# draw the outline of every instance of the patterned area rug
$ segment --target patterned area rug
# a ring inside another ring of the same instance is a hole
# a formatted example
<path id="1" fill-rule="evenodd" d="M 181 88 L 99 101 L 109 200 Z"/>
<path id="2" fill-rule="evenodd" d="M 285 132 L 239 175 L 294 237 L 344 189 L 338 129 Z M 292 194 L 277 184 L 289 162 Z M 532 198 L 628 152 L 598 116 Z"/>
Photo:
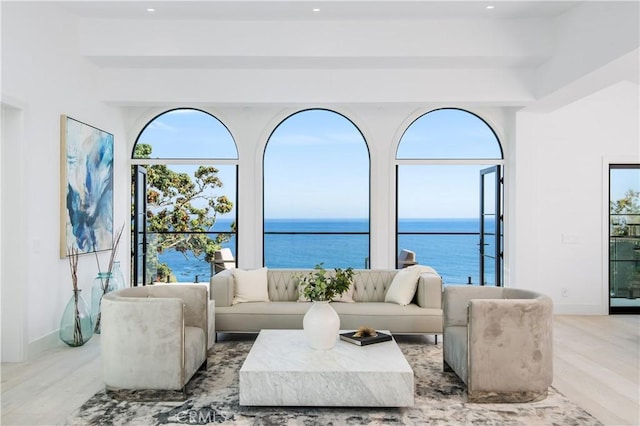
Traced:
<path id="1" fill-rule="evenodd" d="M 238 372 L 252 345 L 253 337 L 232 336 L 215 344 L 209 355 L 207 371 L 198 372 L 187 386 L 188 400 L 177 402 L 144 402 L 129 398 L 122 400 L 111 399 L 103 390 L 92 397 L 66 420 L 67 425 L 184 425 L 207 424 L 274 425 L 465 425 L 469 424 L 500 425 L 600 425 L 599 421 L 551 387 L 545 400 L 523 404 L 475 404 L 467 402 L 465 385 L 455 374 L 442 372 L 442 344 L 435 345 L 423 336 L 397 336 L 396 340 L 415 374 L 415 405 L 410 408 L 363 408 L 239 407 Z"/>

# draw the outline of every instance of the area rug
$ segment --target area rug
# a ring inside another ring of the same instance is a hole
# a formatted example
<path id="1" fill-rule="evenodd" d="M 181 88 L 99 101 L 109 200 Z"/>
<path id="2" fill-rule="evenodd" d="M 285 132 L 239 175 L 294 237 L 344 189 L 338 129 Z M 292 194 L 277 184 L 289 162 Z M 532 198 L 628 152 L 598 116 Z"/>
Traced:
<path id="1" fill-rule="evenodd" d="M 415 405 L 410 408 L 389 408 L 281 407 L 239 407 L 238 372 L 254 341 L 245 337 L 217 342 L 208 356 L 208 370 L 197 373 L 187 386 L 187 400 L 179 402 L 150 402 L 136 401 L 134 397 L 123 400 L 112 399 L 102 391 L 93 396 L 66 420 L 67 425 L 191 425 L 200 424 L 280 425 L 502 425 L 601 425 L 599 421 L 551 387 L 545 399 L 540 402 L 512 404 L 476 404 L 467 402 L 465 385 L 455 374 L 442 372 L 442 344 L 435 345 L 422 336 L 398 336 L 397 341 L 415 374 Z"/>

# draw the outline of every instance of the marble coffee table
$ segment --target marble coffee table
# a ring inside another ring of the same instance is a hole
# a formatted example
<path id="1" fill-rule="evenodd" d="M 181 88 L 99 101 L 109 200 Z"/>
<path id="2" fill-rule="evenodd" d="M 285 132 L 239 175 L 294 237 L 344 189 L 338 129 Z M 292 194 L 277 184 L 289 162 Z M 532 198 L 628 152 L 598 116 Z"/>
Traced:
<path id="1" fill-rule="evenodd" d="M 414 373 L 394 340 L 365 346 L 360 346 L 338 340 L 336 346 L 329 350 L 310 349 L 302 330 L 261 330 L 239 372 L 239 404 L 246 406 L 344 406 L 399 407 L 412 406 L 414 402 Z"/>

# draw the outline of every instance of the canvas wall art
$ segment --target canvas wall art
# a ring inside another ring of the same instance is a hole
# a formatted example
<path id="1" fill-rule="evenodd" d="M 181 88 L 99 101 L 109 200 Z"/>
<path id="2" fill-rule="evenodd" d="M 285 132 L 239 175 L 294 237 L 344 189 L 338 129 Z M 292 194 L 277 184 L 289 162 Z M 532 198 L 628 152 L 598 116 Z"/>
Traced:
<path id="1" fill-rule="evenodd" d="M 61 115 L 61 245 L 60 249 L 61 257 L 65 257 L 69 247 L 77 248 L 80 254 L 111 249 L 113 234 L 113 166 L 114 136 L 109 133 L 64 115 Z"/>

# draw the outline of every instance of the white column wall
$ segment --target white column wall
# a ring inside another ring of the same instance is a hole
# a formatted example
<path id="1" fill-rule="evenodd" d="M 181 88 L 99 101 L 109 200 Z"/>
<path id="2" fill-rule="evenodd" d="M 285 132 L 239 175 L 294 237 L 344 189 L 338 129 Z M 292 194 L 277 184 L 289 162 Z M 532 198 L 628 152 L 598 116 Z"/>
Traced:
<path id="1" fill-rule="evenodd" d="M 22 233 L 24 228 L 23 213 L 26 209 L 25 180 L 22 163 L 14 159 L 23 157 L 22 140 L 23 127 L 22 122 L 24 111 L 18 106 L 4 99 L 2 105 L 2 118 L 1 129 L 2 133 L 0 171 L 1 186 L 0 207 L 0 230 L 2 238 L 0 261 L 1 266 L 0 277 L 2 328 L 2 362 L 17 362 L 24 359 L 26 351 L 25 329 L 27 316 L 26 307 L 26 293 L 24 284 L 26 280 L 26 271 L 24 259 L 26 258 L 26 245 Z"/>
<path id="2" fill-rule="evenodd" d="M 3 140 L 3 163 L 12 166 L 11 182 L 3 179 L 3 230 L 4 251 L 15 246 L 16 262 L 4 262 L 2 275 L 14 281 L 3 287 L 3 305 L 24 306 L 26 324 L 19 318 L 13 318 L 15 327 L 24 326 L 25 332 L 21 342 L 2 333 L 2 345 L 17 345 L 27 348 L 21 356 L 12 357 L 12 361 L 24 360 L 53 345 L 61 345 L 57 333 L 62 312 L 73 291 L 68 262 L 59 256 L 60 212 L 60 115 L 64 114 L 115 134 L 114 228 L 129 222 L 129 175 L 120 166 L 126 157 L 121 119 L 116 109 L 104 105 L 97 100 L 94 81 L 95 66 L 78 56 L 74 18 L 44 4 L 39 4 L 35 11 L 16 4 L 3 4 L 2 25 L 2 98 L 15 100 L 22 110 L 21 134 Z M 79 257 L 79 285 L 86 300 L 90 300 L 90 288 L 97 271 L 95 258 L 93 254 Z M 125 271 L 129 269 L 129 239 L 125 237 L 121 243 L 119 259 Z M 11 204 L 6 203 L 5 187 L 17 196 Z M 102 266 L 108 263 L 108 252 L 100 253 Z"/>
<path id="3" fill-rule="evenodd" d="M 602 194 L 606 193 L 602 162 L 607 158 L 635 158 L 640 163 L 640 116 L 637 83 L 621 82 L 552 112 L 542 113 L 519 112 L 517 116 L 516 183 L 517 191 L 513 192 L 516 219 L 512 243 L 515 268 L 512 272 L 512 287 L 536 289 L 554 298 L 556 313 L 573 314 L 608 314 L 606 262 L 606 235 L 603 224 L 608 220 L 605 214 L 608 201 Z M 566 289 L 566 296 L 562 297 L 562 289 Z"/>

